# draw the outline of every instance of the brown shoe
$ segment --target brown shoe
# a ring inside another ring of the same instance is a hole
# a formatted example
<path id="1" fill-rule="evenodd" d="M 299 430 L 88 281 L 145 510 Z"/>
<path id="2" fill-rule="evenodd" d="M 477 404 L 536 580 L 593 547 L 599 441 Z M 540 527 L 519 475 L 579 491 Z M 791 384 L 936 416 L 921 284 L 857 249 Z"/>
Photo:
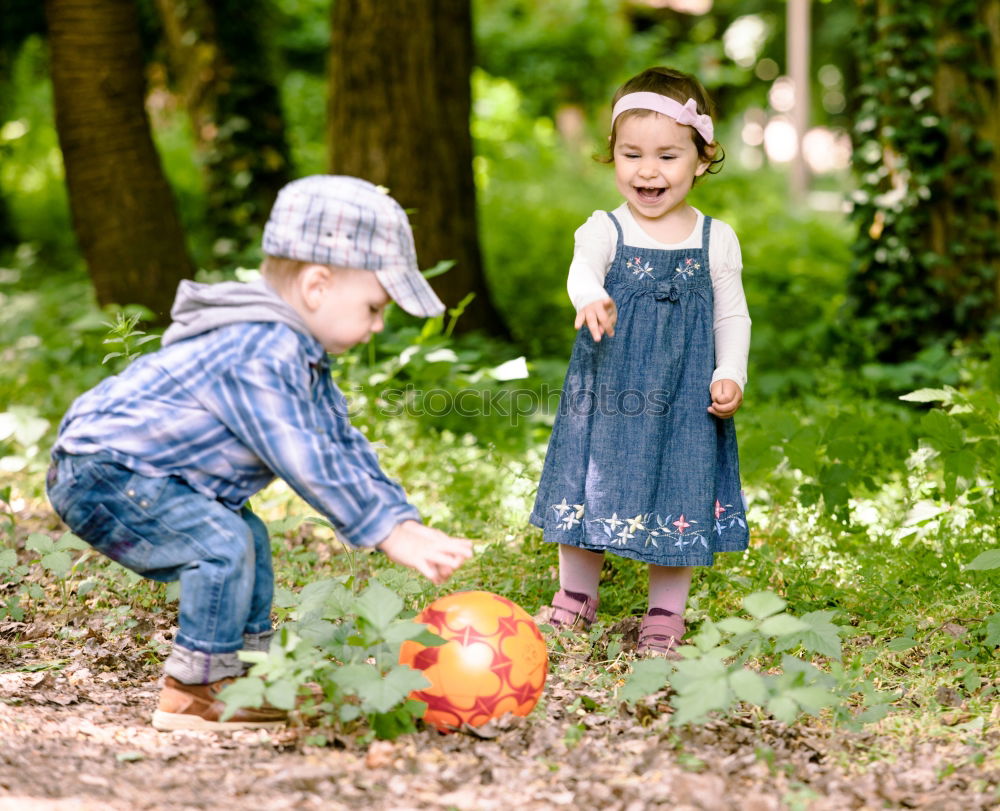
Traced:
<path id="1" fill-rule="evenodd" d="M 281 727 L 287 722 L 288 713 L 265 703 L 259 708 L 242 707 L 224 722 L 220 719 L 227 705 L 216 697 L 222 689 L 233 682 L 235 678 L 222 679 L 208 684 L 194 685 L 184 684 L 167 675 L 159 699 L 159 705 L 152 718 L 152 726 L 160 731 L 182 730 L 219 731 Z"/>

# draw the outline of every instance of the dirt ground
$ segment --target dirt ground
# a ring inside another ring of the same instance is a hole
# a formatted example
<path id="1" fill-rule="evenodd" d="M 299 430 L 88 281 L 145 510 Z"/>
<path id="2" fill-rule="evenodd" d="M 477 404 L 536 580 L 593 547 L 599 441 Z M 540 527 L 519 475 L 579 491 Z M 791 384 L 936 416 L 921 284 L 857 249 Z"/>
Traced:
<path id="1" fill-rule="evenodd" d="M 679 730 L 669 725 L 670 707 L 662 694 L 630 708 L 588 683 L 594 672 L 587 647 L 552 653 L 553 665 L 541 703 L 528 718 L 507 717 L 475 732 L 443 735 L 432 729 L 368 746 L 347 738 L 321 748 L 304 743 L 310 730 L 295 726 L 278 732 L 160 733 L 149 725 L 159 689 L 159 657 L 166 652 L 174 629 L 172 612 L 126 607 L 127 615 L 63 608 L 52 583 L 45 588 L 52 599 L 24 622 L 0 621 L 0 811 L 131 811 L 135 809 L 461 809 L 553 809 L 633 811 L 650 808 L 758 811 L 911 808 L 957 811 L 1000 808 L 1000 703 L 982 729 L 964 728 L 961 709 L 944 714 L 934 726 L 901 712 L 859 732 L 835 730 L 816 718 L 788 726 L 750 713 Z M 30 523 L 40 531 L 54 531 L 51 515 L 39 513 Z"/>
<path id="2" fill-rule="evenodd" d="M 96 618 L 82 615 L 0 625 L 0 811 L 259 808 L 266 809 L 599 809 L 739 809 L 747 811 L 906 808 L 965 811 L 999 807 L 1000 772 L 995 758 L 981 756 L 1000 745 L 1000 716 L 968 739 L 943 726 L 939 734 L 833 733 L 819 722 L 792 726 L 749 716 L 678 731 L 668 726 L 669 708 L 661 696 L 631 711 L 624 706 L 590 712 L 569 706 L 583 693 L 608 707 L 608 695 L 590 691 L 571 655 L 560 658 L 546 686 L 542 707 L 526 719 L 507 718 L 480 732 L 443 735 L 431 730 L 365 747 L 350 739 L 322 748 L 303 744 L 304 731 L 211 733 L 158 733 L 148 724 L 158 690 L 158 668 L 127 633 L 113 633 Z M 56 623 L 77 629 L 74 640 L 57 639 Z M 159 629 L 152 636 L 162 639 L 170 630 Z"/>

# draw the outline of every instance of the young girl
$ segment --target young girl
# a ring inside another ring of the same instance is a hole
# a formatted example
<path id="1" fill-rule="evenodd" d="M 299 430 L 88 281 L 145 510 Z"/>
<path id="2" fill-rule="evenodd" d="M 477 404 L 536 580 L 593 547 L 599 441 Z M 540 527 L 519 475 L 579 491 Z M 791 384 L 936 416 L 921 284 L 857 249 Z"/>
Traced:
<path id="1" fill-rule="evenodd" d="M 577 310 L 575 342 L 531 520 L 544 530 L 545 540 L 559 543 L 560 588 L 540 618 L 554 626 L 587 627 L 596 617 L 599 578 L 605 551 L 649 563 L 649 608 L 641 623 L 638 651 L 675 657 L 694 565 L 712 565 L 715 552 L 745 550 L 748 534 L 740 485 L 733 415 L 742 403 L 751 324 L 742 287 L 740 245 L 731 227 L 694 209 L 685 199 L 699 176 L 719 169 L 723 158 L 714 137 L 710 98 L 695 77 L 657 66 L 627 81 L 614 95 L 608 162 L 614 164 L 617 188 L 626 201 L 612 212 L 596 211 L 577 232 L 567 289 Z"/>

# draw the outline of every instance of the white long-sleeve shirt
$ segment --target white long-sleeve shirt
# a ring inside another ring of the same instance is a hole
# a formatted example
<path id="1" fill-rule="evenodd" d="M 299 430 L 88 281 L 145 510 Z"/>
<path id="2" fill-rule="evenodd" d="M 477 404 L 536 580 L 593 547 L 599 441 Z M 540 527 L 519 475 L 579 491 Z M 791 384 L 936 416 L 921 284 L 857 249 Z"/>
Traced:
<path id="1" fill-rule="evenodd" d="M 724 222 L 713 218 L 710 226 L 709 259 L 714 298 L 714 329 L 716 364 L 712 380 L 732 379 L 744 390 L 746 383 L 751 321 L 741 280 L 742 260 L 738 238 L 732 228 Z M 577 311 L 591 303 L 609 297 L 604 288 L 604 279 L 616 253 L 618 233 L 606 212 L 599 209 L 575 232 L 575 249 L 568 276 L 567 287 L 570 298 Z M 681 242 L 670 244 L 663 243 L 649 236 L 634 219 L 627 205 L 624 203 L 612 212 L 622 227 L 624 244 L 640 248 L 675 250 L 701 247 L 704 214 L 696 208 L 697 220 L 689 236 Z"/>

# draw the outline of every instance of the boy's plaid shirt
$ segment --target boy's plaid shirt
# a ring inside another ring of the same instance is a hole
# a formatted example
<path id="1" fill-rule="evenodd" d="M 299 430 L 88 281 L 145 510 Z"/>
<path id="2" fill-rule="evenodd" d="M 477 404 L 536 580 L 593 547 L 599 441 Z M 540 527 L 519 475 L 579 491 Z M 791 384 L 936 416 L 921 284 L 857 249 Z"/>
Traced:
<path id="1" fill-rule="evenodd" d="M 170 345 L 134 361 L 122 374 L 109 378 L 76 400 L 64 418 L 52 454 L 102 454 L 145 476 L 178 476 L 197 491 L 236 510 L 277 475 L 331 522 L 345 540 L 356 546 L 372 546 L 384 540 L 398 522 L 420 518 L 401 487 L 383 472 L 367 438 L 348 421 L 346 400 L 329 376 L 329 360 L 318 341 L 283 324 L 255 322 L 224 326 Z"/>

